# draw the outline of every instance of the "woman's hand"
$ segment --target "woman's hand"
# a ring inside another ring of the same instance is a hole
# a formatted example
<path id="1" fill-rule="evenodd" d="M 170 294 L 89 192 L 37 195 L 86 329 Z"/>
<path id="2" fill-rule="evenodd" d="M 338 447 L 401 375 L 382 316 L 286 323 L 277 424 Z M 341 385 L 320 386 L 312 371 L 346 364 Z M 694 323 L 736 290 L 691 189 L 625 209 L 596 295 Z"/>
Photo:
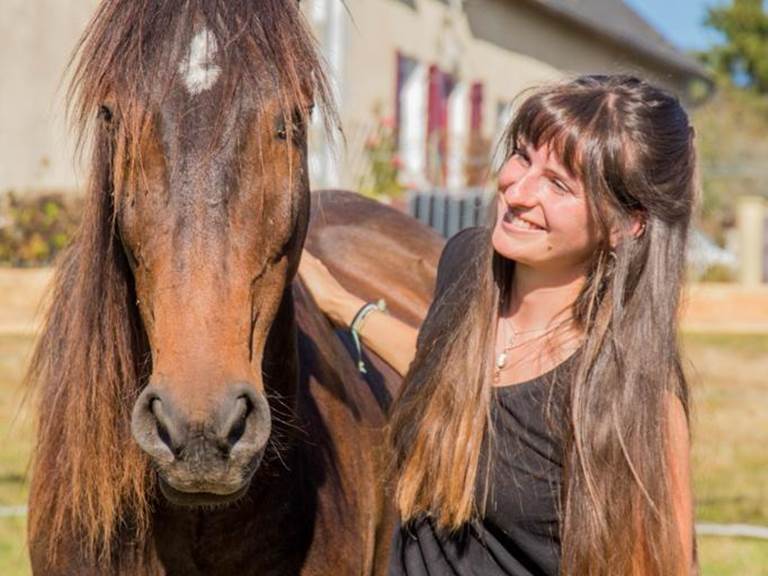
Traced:
<path id="1" fill-rule="evenodd" d="M 299 267 L 299 275 L 322 311 L 336 324 L 348 326 L 365 302 L 348 291 L 337 281 L 322 262 L 305 250 L 302 255 Z M 417 334 L 416 330 L 394 317 L 381 313 L 373 312 L 368 316 L 360 333 L 364 343 L 383 359 L 401 375 L 405 374 L 415 354 Z"/>
<path id="2" fill-rule="evenodd" d="M 306 250 L 303 250 L 298 272 L 307 288 L 322 311 L 335 323 L 341 325 L 348 325 L 356 312 L 365 302 L 348 291 L 336 280 L 328 269 L 321 261 Z"/>

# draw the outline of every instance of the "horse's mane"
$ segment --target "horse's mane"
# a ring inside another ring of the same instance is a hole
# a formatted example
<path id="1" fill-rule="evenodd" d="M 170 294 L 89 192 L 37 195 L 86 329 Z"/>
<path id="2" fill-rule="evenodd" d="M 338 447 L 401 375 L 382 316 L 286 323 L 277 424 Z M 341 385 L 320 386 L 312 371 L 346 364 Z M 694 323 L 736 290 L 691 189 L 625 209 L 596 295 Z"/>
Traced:
<path id="1" fill-rule="evenodd" d="M 136 138 L 146 121 L 148 85 L 166 94 L 174 82 L 178 59 L 171 56 L 175 39 L 192 35 L 194 23 L 204 21 L 219 45 L 222 71 L 227 88 L 219 107 L 226 113 L 242 87 L 256 89 L 264 61 L 272 64 L 282 99 L 295 105 L 305 100 L 308 87 L 317 103 L 335 120 L 329 88 L 313 41 L 299 13 L 297 2 L 281 0 L 172 1 L 162 0 L 105 0 L 92 20 L 74 54 L 72 83 L 68 95 L 71 113 L 80 143 L 90 142 L 92 155 L 86 205 L 80 230 L 61 260 L 54 281 L 51 303 L 27 376 L 37 396 L 39 419 L 30 498 L 29 539 L 32 550 L 53 562 L 63 542 L 81 541 L 80 558 L 111 572 L 121 572 L 129 556 L 141 563 L 147 549 L 154 484 L 148 460 L 130 436 L 131 409 L 151 370 L 151 354 L 137 308 L 132 276 L 115 229 L 113 133 L 95 123 L 97 112 L 105 100 L 116 98 L 127 139 Z"/>

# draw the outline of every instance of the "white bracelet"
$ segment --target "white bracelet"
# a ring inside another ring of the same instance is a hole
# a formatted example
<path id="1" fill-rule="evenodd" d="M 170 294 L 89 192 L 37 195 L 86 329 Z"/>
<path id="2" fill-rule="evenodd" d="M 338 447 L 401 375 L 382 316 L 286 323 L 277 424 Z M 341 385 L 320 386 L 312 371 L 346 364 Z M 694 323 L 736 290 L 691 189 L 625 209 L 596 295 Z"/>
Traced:
<path id="1" fill-rule="evenodd" d="M 356 349 L 357 357 L 357 365 L 358 369 L 362 374 L 366 374 L 367 372 L 363 359 L 361 342 L 359 333 L 362 328 L 364 321 L 370 313 L 376 310 L 383 312 L 387 309 L 386 303 L 384 299 L 380 299 L 374 303 L 370 302 L 361 307 L 359 311 L 355 314 L 350 326 L 350 332 Z"/>

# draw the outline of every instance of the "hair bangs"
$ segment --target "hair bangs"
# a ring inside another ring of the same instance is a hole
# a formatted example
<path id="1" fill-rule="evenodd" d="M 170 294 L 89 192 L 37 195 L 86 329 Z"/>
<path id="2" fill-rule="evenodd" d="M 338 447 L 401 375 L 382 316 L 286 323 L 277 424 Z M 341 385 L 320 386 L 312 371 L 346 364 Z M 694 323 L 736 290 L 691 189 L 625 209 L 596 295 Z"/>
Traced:
<path id="1" fill-rule="evenodd" d="M 557 106 L 547 93 L 537 93 L 524 101 L 508 129 L 504 140 L 505 156 L 509 157 L 515 150 L 524 145 L 529 145 L 537 149 L 546 145 L 550 147 L 572 177 L 583 178 L 579 160 L 580 150 L 579 143 L 581 132 L 580 128 L 574 125 L 574 117 L 565 106 Z"/>

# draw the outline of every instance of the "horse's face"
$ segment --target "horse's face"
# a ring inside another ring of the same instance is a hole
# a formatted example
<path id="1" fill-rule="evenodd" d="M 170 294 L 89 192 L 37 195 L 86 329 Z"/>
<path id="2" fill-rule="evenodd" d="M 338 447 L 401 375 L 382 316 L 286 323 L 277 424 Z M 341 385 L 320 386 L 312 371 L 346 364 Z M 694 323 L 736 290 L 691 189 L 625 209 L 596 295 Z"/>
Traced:
<path id="1" fill-rule="evenodd" d="M 178 77 L 164 93 L 148 92 L 141 116 L 148 121 L 139 131 L 120 131 L 120 116 L 115 112 L 115 194 L 119 234 L 134 276 L 139 308 L 152 351 L 152 375 L 133 408 L 132 435 L 156 465 L 163 493 L 175 503 L 206 504 L 233 501 L 245 492 L 265 450 L 270 433 L 270 414 L 261 373 L 265 342 L 288 282 L 294 274 L 305 233 L 309 199 L 306 171 L 306 137 L 303 131 L 303 104 L 286 111 L 284 98 L 278 97 L 273 73 L 266 65 L 257 90 L 247 90 L 225 81 L 226 73 L 217 63 L 214 38 L 202 27 L 179 52 Z M 231 103 L 231 109 L 221 110 L 222 99 Z M 225 98 L 226 90 L 235 90 L 235 97 Z M 117 95 L 113 107 L 122 109 Z"/>

